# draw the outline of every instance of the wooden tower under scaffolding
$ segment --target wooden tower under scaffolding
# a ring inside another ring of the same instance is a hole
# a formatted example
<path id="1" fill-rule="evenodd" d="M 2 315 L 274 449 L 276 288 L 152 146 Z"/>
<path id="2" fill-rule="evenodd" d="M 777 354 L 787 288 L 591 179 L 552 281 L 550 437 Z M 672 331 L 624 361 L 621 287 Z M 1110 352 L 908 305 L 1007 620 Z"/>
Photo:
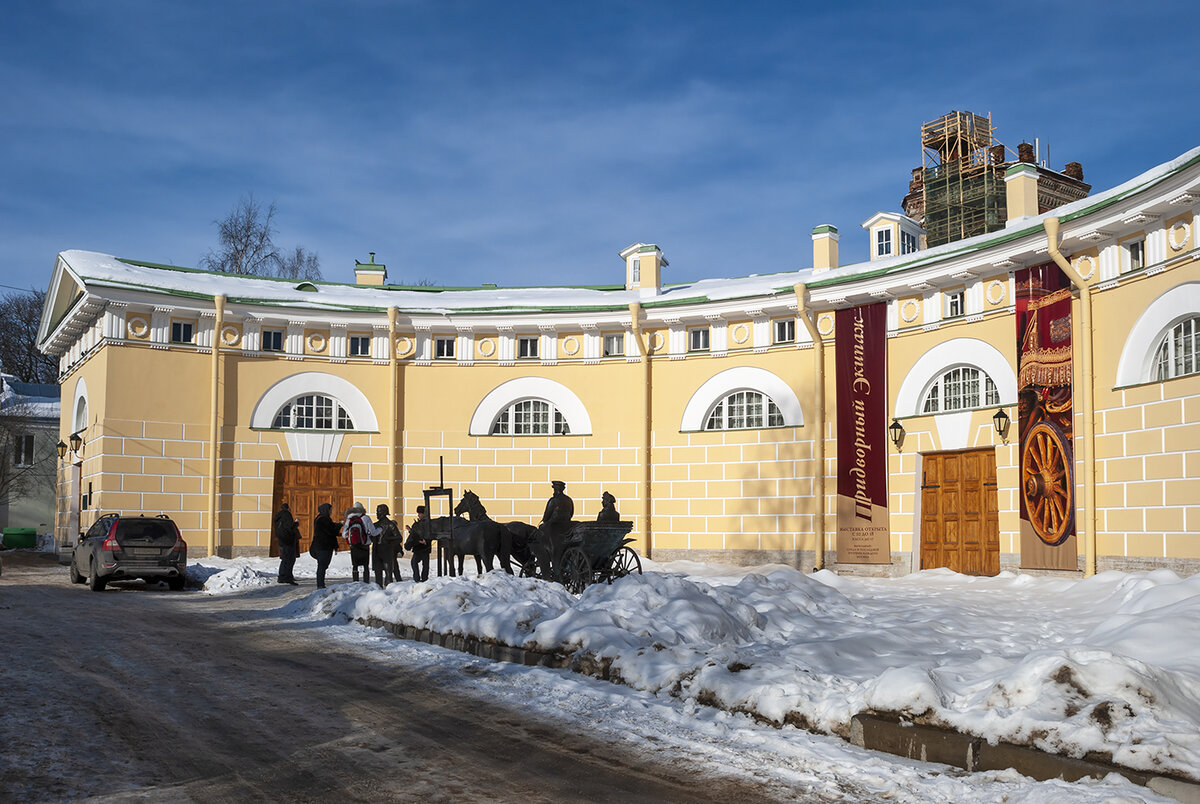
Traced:
<path id="1" fill-rule="evenodd" d="M 1005 157 L 1005 147 L 996 141 L 990 115 L 986 117 L 967 112 L 953 111 L 922 126 L 921 136 L 923 151 L 924 227 L 927 233 L 927 245 L 931 247 L 1004 228 L 1006 217 L 1006 193 L 1003 176 Z"/>

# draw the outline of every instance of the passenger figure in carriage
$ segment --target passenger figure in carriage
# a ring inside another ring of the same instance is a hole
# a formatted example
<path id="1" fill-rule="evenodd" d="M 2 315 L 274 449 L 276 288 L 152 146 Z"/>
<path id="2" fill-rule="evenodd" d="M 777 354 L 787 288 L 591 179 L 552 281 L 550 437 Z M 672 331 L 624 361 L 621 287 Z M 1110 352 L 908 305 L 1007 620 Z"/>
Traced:
<path id="1" fill-rule="evenodd" d="M 615 506 L 616 498 L 607 491 L 604 491 L 602 495 L 602 507 L 596 518 L 596 522 L 620 522 L 620 516 L 618 511 Z"/>

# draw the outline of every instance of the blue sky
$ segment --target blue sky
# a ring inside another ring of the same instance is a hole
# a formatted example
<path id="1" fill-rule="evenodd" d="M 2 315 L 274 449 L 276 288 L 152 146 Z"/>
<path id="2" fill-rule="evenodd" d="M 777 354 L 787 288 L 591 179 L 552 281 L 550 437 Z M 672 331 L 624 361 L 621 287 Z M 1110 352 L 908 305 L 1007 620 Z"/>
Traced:
<path id="1" fill-rule="evenodd" d="M 1097 192 L 1200 144 L 1195 11 L 1185 2 L 1026 3 L 1022 6 L 951 3 L 655 2 L 354 2 L 186 2 L 9 0 L 0 13 L 0 284 L 22 288 L 47 285 L 56 252 L 76 248 L 193 267 L 217 241 L 214 223 L 246 195 L 277 204 L 277 244 L 318 251 L 325 279 L 352 282 L 354 261 L 374 250 L 394 282 L 430 281 L 442 285 L 606 284 L 624 281 L 618 251 L 636 241 L 659 243 L 670 261 L 666 282 L 789 270 L 811 265 L 811 227 L 830 222 L 840 229 L 843 264 L 866 259 L 866 239 L 859 225 L 877 210 L 898 211 L 912 168 L 921 165 L 920 124 L 955 109 L 991 114 L 1000 140 L 1010 147 L 1038 137 L 1052 169 L 1077 160 Z"/>

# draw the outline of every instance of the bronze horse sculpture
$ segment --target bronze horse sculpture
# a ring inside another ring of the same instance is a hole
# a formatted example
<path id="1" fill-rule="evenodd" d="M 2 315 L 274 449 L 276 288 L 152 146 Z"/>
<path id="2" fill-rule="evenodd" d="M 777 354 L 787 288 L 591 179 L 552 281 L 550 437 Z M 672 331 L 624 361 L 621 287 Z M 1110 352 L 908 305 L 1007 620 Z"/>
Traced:
<path id="1" fill-rule="evenodd" d="M 479 524 L 483 542 L 484 560 L 491 571 L 491 557 L 498 557 L 502 568 L 509 574 L 514 574 L 511 561 L 515 558 L 519 566 L 524 565 L 531 559 L 531 542 L 536 539 L 537 528 L 524 522 L 518 521 L 499 523 L 489 517 L 485 507 L 476 494 L 467 489 L 454 511 L 455 516 L 467 514 L 471 525 Z M 481 554 L 475 553 L 478 563 Z M 460 574 L 462 559 L 460 556 Z"/>

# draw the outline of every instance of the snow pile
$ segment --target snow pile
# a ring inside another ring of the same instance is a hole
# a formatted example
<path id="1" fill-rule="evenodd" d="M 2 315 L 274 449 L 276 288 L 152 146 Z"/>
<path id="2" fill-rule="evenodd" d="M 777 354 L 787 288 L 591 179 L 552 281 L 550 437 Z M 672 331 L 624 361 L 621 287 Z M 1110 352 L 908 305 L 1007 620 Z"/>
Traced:
<path id="1" fill-rule="evenodd" d="M 764 720 L 845 735 L 853 715 L 866 712 L 895 713 L 907 720 L 943 725 L 990 740 L 1020 743 L 1079 758 L 1092 753 L 1132 768 L 1177 772 L 1200 780 L 1200 576 L 1182 579 L 1170 572 L 1107 573 L 1082 581 L 1004 574 L 994 578 L 976 578 L 936 569 L 897 579 L 848 578 L 825 571 L 809 576 L 787 567 L 733 568 L 689 563 L 648 564 L 649 573 L 591 587 L 577 598 L 555 584 L 497 573 L 378 587 L 368 584 L 341 584 L 292 604 L 287 614 L 362 621 L 368 618 L 573 656 L 578 667 L 641 690 L 747 713 Z M 274 564 L 266 573 L 226 566 L 207 581 L 224 590 L 274 582 Z M 348 558 L 330 574 L 348 575 Z"/>

